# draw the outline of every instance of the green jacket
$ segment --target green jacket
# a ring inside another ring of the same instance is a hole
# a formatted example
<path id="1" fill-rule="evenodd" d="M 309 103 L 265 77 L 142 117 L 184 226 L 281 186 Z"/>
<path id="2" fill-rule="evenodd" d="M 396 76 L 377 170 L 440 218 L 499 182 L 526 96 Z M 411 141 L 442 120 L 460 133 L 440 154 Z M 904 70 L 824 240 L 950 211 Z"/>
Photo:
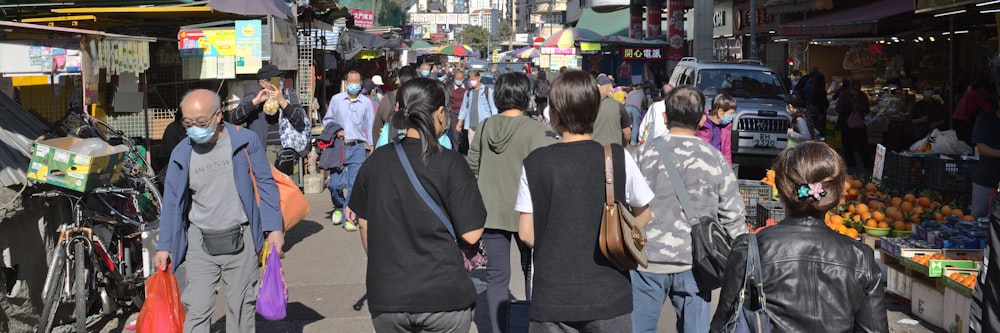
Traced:
<path id="1" fill-rule="evenodd" d="M 482 123 L 470 147 L 468 161 L 473 172 L 478 178 L 478 183 L 487 211 L 487 217 L 485 228 L 517 232 L 519 215 L 514 209 L 520 177 L 523 167 L 523 159 L 535 149 L 555 143 L 556 139 L 545 136 L 545 129 L 541 123 L 526 116 L 509 117 L 498 114 L 488 118 Z"/>

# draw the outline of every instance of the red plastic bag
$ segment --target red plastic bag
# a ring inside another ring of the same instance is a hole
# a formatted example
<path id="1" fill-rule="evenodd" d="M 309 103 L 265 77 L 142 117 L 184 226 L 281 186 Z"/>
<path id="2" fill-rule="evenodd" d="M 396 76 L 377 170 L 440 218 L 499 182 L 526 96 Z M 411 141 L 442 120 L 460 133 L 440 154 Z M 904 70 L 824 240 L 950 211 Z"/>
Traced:
<path id="1" fill-rule="evenodd" d="M 157 272 L 146 281 L 146 298 L 137 320 L 136 333 L 182 333 L 186 314 L 181 300 L 176 278 L 169 265 L 166 270 Z"/>

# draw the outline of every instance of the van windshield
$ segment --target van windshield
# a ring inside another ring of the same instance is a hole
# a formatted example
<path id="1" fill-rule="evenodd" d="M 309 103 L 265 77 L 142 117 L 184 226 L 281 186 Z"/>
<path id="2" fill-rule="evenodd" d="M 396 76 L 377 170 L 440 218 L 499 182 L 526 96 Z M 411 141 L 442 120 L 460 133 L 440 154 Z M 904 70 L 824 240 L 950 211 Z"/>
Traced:
<path id="1" fill-rule="evenodd" d="M 726 93 L 734 97 L 784 100 L 786 96 L 786 91 L 779 76 L 772 72 L 763 70 L 719 69 L 703 69 L 698 72 L 696 85 L 707 96 L 714 96 L 720 93 Z"/>

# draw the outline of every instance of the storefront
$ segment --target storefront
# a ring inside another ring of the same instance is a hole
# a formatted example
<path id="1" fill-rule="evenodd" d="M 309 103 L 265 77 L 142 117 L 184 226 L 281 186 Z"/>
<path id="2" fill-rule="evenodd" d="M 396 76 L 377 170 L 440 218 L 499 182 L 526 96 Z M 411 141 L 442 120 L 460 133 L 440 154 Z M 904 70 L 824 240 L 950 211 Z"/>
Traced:
<path id="1" fill-rule="evenodd" d="M 733 12 L 733 2 L 730 1 L 715 4 L 715 10 L 713 14 L 713 40 L 714 60 L 719 61 L 738 61 L 743 59 L 743 37 L 735 35 L 735 16 Z"/>

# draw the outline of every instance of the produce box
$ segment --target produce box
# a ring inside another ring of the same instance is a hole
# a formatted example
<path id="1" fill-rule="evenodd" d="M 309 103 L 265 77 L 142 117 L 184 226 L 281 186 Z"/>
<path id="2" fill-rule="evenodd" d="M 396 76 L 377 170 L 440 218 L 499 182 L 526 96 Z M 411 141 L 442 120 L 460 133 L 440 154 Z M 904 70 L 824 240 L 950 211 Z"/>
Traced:
<path id="1" fill-rule="evenodd" d="M 911 291 L 912 277 L 906 276 L 904 269 L 890 266 L 886 266 L 886 290 L 902 298 L 911 299 Z"/>
<path id="2" fill-rule="evenodd" d="M 951 333 L 963 333 L 968 332 L 969 320 L 972 300 L 970 296 L 971 294 L 971 289 L 968 289 L 970 294 L 964 294 L 952 288 L 947 287 L 948 285 L 947 281 L 951 279 L 945 279 L 946 287 L 943 294 L 944 303 L 943 305 L 942 322 L 940 327 Z"/>
<path id="3" fill-rule="evenodd" d="M 971 269 L 979 267 L 979 262 L 968 260 L 952 260 L 948 259 L 940 260 L 929 260 L 927 266 L 922 265 L 912 260 L 912 258 L 902 258 L 901 263 L 905 266 L 928 277 L 942 277 L 945 268 L 967 268 Z"/>
<path id="4" fill-rule="evenodd" d="M 935 188 L 945 190 L 959 189 L 967 191 L 970 187 L 978 160 L 959 156 L 954 156 L 942 155 L 937 158 L 931 157 L 927 159 L 928 184 Z"/>
<path id="5" fill-rule="evenodd" d="M 931 324 L 939 327 L 943 327 L 944 299 L 944 294 L 942 290 L 938 290 L 936 287 L 918 279 L 913 279 L 911 286 L 911 312 Z"/>
<path id="6" fill-rule="evenodd" d="M 966 297 L 971 297 L 973 289 L 951 278 L 952 273 L 957 273 L 963 276 L 969 276 L 975 274 L 979 274 L 979 269 L 972 269 L 954 268 L 948 267 L 950 268 L 945 268 L 942 279 L 943 279 L 944 286 Z"/>
<path id="7" fill-rule="evenodd" d="M 762 183 L 760 180 L 754 180 L 738 179 L 739 191 L 744 201 L 746 212 L 746 223 L 751 225 L 755 228 L 760 227 L 764 225 L 763 221 L 757 221 L 757 203 L 760 201 L 771 201 L 773 189 L 770 185 Z"/>
<path id="8" fill-rule="evenodd" d="M 881 237 L 880 240 L 880 247 L 886 252 L 896 257 L 906 257 L 912 258 L 914 255 L 932 253 L 940 253 L 940 250 L 934 250 L 928 251 L 932 246 L 930 243 L 912 238 L 903 238 Z"/>
<path id="9" fill-rule="evenodd" d="M 925 176 L 927 172 L 926 163 L 927 158 L 907 152 L 902 154 L 894 152 L 889 152 L 885 157 L 883 179 L 895 181 L 899 183 L 912 184 L 919 184 L 925 182 Z"/>
<path id="10" fill-rule="evenodd" d="M 767 219 L 772 219 L 776 222 L 780 222 L 785 216 L 785 211 L 783 206 L 780 202 L 770 201 L 762 201 L 758 203 L 757 212 L 757 220 L 762 226 Z"/>
<path id="11" fill-rule="evenodd" d="M 84 139 L 69 137 L 39 141 L 34 145 L 33 152 L 27 175 L 29 179 L 80 192 L 85 192 L 96 187 L 115 182 L 119 178 L 123 153 L 111 153 L 111 147 L 107 147 L 106 154 L 89 156 L 70 151 L 71 147 Z"/>

